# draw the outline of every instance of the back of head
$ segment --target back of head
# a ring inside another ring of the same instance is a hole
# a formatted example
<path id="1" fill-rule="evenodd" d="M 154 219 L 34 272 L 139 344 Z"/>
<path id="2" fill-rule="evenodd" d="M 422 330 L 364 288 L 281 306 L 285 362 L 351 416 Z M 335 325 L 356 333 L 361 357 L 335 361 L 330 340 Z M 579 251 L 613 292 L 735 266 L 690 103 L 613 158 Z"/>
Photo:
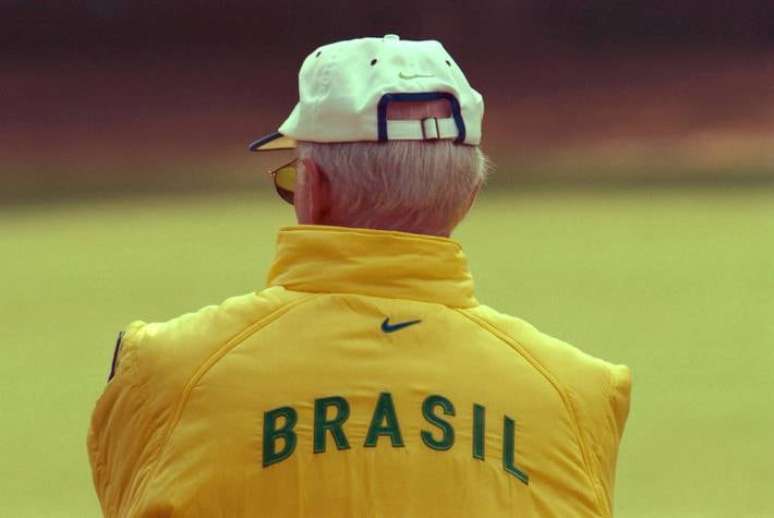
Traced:
<path id="1" fill-rule="evenodd" d="M 278 190 L 285 200 L 295 204 L 299 223 L 356 227 L 448 236 L 468 211 L 487 174 L 487 160 L 479 148 L 484 107 L 483 98 L 470 84 L 459 66 L 437 40 L 409 41 L 390 33 L 382 38 L 361 38 L 336 42 L 316 48 L 304 61 L 299 72 L 299 101 L 278 131 L 254 141 L 249 148 L 255 152 L 297 148 L 299 174 L 278 183 Z"/>
<path id="2" fill-rule="evenodd" d="M 325 224 L 448 236 L 466 214 L 488 173 L 488 161 L 478 146 L 458 144 L 451 140 L 435 140 L 429 141 L 406 140 L 402 141 L 333 143 L 297 142 L 298 158 L 313 160 L 330 183 L 330 207 Z M 432 117 L 442 118 L 450 116 L 450 108 L 445 100 L 422 102 L 393 103 L 388 110 L 388 118 L 395 120 L 420 120 Z M 299 178 L 303 182 L 303 168 Z"/>

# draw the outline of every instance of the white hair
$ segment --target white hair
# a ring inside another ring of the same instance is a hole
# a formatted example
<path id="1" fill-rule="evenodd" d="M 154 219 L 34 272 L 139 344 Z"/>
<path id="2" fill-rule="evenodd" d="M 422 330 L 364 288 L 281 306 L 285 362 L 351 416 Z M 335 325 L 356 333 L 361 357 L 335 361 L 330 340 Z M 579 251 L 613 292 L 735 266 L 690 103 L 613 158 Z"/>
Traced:
<path id="1" fill-rule="evenodd" d="M 485 180 L 490 168 L 488 160 L 479 147 L 453 143 L 449 140 L 428 142 L 424 141 L 409 141 L 337 143 L 298 142 L 297 151 L 299 159 L 311 159 L 324 172 L 330 183 L 333 224 L 438 235 L 447 235 L 464 218 L 477 191 Z"/>

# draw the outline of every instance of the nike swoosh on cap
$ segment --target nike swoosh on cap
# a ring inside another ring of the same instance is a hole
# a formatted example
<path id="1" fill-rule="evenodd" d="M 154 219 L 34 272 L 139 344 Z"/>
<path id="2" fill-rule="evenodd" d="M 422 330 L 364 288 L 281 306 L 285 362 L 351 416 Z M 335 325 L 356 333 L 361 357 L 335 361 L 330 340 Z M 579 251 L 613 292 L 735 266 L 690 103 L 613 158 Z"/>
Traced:
<path id="1" fill-rule="evenodd" d="M 399 72 L 398 76 L 402 79 L 426 78 L 428 78 L 434 77 L 434 75 L 432 74 L 417 74 L 409 75 L 402 73 L 404 72 Z"/>

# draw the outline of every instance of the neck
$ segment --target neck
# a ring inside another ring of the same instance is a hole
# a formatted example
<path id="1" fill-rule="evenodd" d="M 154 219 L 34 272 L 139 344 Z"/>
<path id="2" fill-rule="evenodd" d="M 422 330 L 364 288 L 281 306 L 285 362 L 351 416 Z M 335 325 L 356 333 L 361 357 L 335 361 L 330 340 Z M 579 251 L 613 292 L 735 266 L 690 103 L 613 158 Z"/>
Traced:
<path id="1" fill-rule="evenodd" d="M 333 213 L 327 213 L 325 217 L 317 218 L 317 221 L 304 221 L 303 218 L 298 218 L 298 225 L 312 225 L 331 226 L 356 229 L 364 229 L 401 232 L 438 237 L 449 238 L 455 226 L 447 223 L 435 222 L 428 224 L 418 225 L 412 222 L 410 216 L 397 214 L 393 217 L 375 217 L 366 214 L 358 218 L 337 218 Z"/>

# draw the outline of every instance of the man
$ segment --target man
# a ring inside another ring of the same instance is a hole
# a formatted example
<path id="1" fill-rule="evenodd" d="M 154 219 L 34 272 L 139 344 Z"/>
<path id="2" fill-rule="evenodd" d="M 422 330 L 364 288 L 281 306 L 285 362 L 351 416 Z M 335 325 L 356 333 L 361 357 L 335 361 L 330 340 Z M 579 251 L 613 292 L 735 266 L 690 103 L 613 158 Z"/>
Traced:
<path id="1" fill-rule="evenodd" d="M 252 150 L 296 148 L 297 160 L 273 172 L 278 193 L 295 206 L 299 226 L 282 229 L 267 288 L 165 323 L 132 323 L 119 339 L 110 381 L 94 412 L 88 446 L 97 491 L 105 516 L 215 516 L 416 517 L 439 516 L 601 517 L 611 515 L 616 456 L 628 411 L 630 370 L 591 357 L 521 321 L 477 303 L 464 252 L 448 236 L 469 209 L 486 176 L 486 161 L 479 149 L 484 102 L 438 41 L 405 41 L 392 35 L 334 43 L 317 49 L 304 61 L 299 78 L 300 101 L 278 132 L 253 143 Z"/>

